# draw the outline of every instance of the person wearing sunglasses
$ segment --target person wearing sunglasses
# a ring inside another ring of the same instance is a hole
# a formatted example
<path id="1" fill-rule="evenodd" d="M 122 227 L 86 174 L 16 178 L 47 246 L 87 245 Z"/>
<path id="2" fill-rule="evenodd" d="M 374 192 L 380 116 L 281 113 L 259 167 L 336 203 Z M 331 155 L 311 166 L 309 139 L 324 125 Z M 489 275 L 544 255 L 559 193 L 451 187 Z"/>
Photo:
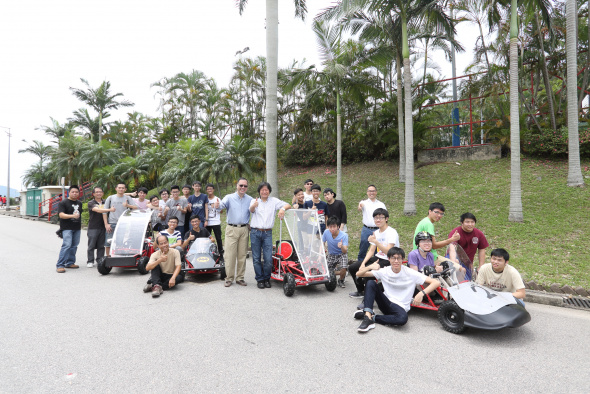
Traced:
<path id="1" fill-rule="evenodd" d="M 240 286 L 248 286 L 244 279 L 249 235 L 249 224 L 251 213 L 249 208 L 253 198 L 246 194 L 248 187 L 248 181 L 242 177 L 237 182 L 236 192 L 225 196 L 222 200 L 220 206 L 220 210 L 227 210 L 227 224 L 224 243 L 225 247 L 225 268 L 226 272 L 225 287 L 231 286 L 234 280 Z"/>

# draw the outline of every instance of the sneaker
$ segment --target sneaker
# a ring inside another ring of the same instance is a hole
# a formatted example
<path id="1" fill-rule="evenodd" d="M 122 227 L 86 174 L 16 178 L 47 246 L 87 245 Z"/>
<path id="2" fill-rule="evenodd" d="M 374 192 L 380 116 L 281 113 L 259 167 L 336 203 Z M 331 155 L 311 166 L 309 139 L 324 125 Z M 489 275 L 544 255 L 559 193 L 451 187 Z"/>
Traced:
<path id="1" fill-rule="evenodd" d="M 163 292 L 163 290 L 161 286 L 159 285 L 154 285 L 152 289 L 152 297 L 155 298 L 159 297 Z"/>
<path id="2" fill-rule="evenodd" d="M 94 264 L 89 262 L 88 264 L 87 262 L 87 268 L 93 268 L 94 266 Z"/>
<path id="3" fill-rule="evenodd" d="M 354 314 L 354 319 L 358 320 L 362 320 L 364 317 L 365 316 L 365 312 L 362 310 L 356 310 Z"/>
<path id="4" fill-rule="evenodd" d="M 64 273 L 66 272 L 65 268 L 61 267 L 60 267 L 55 270 L 59 273 Z"/>
<path id="5" fill-rule="evenodd" d="M 79 268 L 79 266 L 75 264 L 71 264 L 71 265 L 66 266 L 66 268 L 71 269 L 75 269 Z"/>
<path id="6" fill-rule="evenodd" d="M 363 320 L 357 330 L 360 332 L 367 332 L 370 330 L 375 328 L 375 323 L 373 319 L 365 315 L 363 318 Z"/>
<path id="7" fill-rule="evenodd" d="M 349 296 L 352 298 L 363 298 L 364 294 L 364 292 L 360 292 L 357 291 L 349 293 Z"/>
<path id="8" fill-rule="evenodd" d="M 264 287 L 267 288 L 271 288 L 271 285 L 270 280 L 265 280 L 264 283 Z"/>
<path id="9" fill-rule="evenodd" d="M 148 283 L 144 286 L 143 291 L 145 293 L 147 293 L 152 291 L 153 289 L 153 285 L 150 283 Z"/>
<path id="10" fill-rule="evenodd" d="M 345 285 L 344 280 L 339 279 L 337 283 L 339 287 L 344 288 L 345 288 Z"/>

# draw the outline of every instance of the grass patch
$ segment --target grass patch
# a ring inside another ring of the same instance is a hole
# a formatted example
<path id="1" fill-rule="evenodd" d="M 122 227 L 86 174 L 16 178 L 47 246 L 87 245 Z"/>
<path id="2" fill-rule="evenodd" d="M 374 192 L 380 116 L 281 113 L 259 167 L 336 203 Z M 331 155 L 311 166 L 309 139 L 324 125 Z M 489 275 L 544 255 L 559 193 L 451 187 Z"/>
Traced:
<path id="1" fill-rule="evenodd" d="M 398 164 L 389 162 L 375 162 L 350 165 L 343 168 L 343 193 L 348 212 L 348 222 L 350 240 L 349 257 L 354 260 L 358 252 L 362 216 L 357 209 L 358 202 L 366 197 L 367 184 L 376 184 L 378 191 L 378 199 L 384 202 L 390 214 L 389 224 L 398 231 L 402 248 L 409 252 L 412 246 L 412 237 L 416 224 L 426 216 L 429 204 L 436 201 L 444 203 L 447 215 L 435 226 L 438 239 L 446 239 L 450 230 L 459 224 L 459 216 L 466 211 L 476 214 L 478 228 L 485 233 L 491 248 L 502 247 L 508 250 L 511 256 L 511 263 L 522 273 L 525 279 L 547 284 L 553 283 L 575 285 L 590 288 L 590 265 L 586 256 L 586 242 L 590 233 L 590 188 L 572 188 L 567 186 L 567 161 L 559 161 L 525 158 L 521 162 L 522 196 L 524 223 L 513 223 L 508 221 L 508 213 L 510 193 L 510 159 L 463 162 L 459 165 L 452 163 L 441 163 L 420 167 L 415 170 L 415 194 L 417 215 L 411 218 L 403 215 L 405 185 L 398 182 Z M 336 188 L 336 168 L 323 166 L 312 168 L 293 168 L 284 170 L 279 174 L 281 198 L 290 203 L 293 188 L 301 187 L 305 179 L 310 178 L 323 187 Z M 590 163 L 586 161 L 582 163 L 582 174 L 588 177 Z M 273 232 L 274 238 L 278 240 L 278 222 Z"/>

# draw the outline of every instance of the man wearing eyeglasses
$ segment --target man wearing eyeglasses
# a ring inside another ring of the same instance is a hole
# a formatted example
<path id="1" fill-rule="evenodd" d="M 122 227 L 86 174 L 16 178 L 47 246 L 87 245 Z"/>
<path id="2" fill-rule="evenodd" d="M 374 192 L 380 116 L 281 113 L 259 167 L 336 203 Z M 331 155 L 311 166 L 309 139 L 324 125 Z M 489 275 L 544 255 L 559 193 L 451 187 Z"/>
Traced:
<path id="1" fill-rule="evenodd" d="M 250 212 L 250 204 L 253 198 L 246 194 L 248 187 L 248 181 L 244 178 L 239 178 L 236 192 L 225 196 L 222 200 L 220 206 L 220 210 L 227 209 L 227 225 L 225 233 L 225 256 L 225 268 L 226 272 L 225 287 L 231 286 L 234 280 L 239 285 L 246 286 L 247 284 L 244 279 L 248 243 Z"/>
<path id="2" fill-rule="evenodd" d="M 460 240 L 460 235 L 456 230 L 451 237 L 443 241 L 436 241 L 435 234 L 434 223 L 435 223 L 441 220 L 445 213 L 444 205 L 438 202 L 433 202 L 429 207 L 428 216 L 421 220 L 417 226 L 414 235 L 413 250 L 418 248 L 415 241 L 415 238 L 417 234 L 424 231 L 432 235 L 432 252 L 435 265 L 439 265 L 442 261 L 449 260 L 441 256 L 439 256 L 436 249 L 442 248 L 452 243 Z"/>

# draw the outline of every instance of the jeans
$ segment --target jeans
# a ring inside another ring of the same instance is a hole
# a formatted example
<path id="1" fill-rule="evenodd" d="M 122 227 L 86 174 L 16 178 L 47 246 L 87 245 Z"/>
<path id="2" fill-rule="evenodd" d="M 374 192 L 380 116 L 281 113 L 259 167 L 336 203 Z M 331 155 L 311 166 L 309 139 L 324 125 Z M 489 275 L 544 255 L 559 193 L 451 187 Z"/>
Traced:
<path id="1" fill-rule="evenodd" d="M 367 277 L 367 278 L 362 277 L 357 279 L 356 275 L 359 270 L 363 260 L 361 260 L 353 264 L 349 265 L 348 270 L 354 282 L 358 292 L 361 293 L 365 290 L 365 282 L 374 282 L 374 278 Z M 368 262 L 364 265 L 367 266 L 375 262 L 378 262 L 381 268 L 388 266 L 390 266 L 389 260 L 380 259 L 374 256 L 367 261 Z"/>
<path id="2" fill-rule="evenodd" d="M 379 287 L 376 281 L 370 281 L 366 284 L 364 300 L 364 311 L 374 314 L 375 322 L 384 325 L 395 325 L 399 326 L 407 324 L 408 316 L 404 308 L 390 301 L 385 294 Z M 383 313 L 383 315 L 375 315 L 373 308 L 375 300 L 379 308 Z"/>
<path id="3" fill-rule="evenodd" d="M 359 247 L 359 251 L 357 259 L 357 261 L 362 262 L 364 259 L 368 250 L 369 246 L 368 237 L 373 234 L 376 230 L 369 229 L 369 228 L 363 225 L 361 233 L 361 238 Z"/>
<path id="4" fill-rule="evenodd" d="M 270 280 L 272 269 L 272 231 L 261 231 L 253 228 L 250 233 L 253 262 L 255 273 L 255 278 L 257 282 Z M 261 261 L 261 257 L 263 257 L 264 262 Z"/>
<path id="5" fill-rule="evenodd" d="M 87 232 L 88 241 L 87 258 L 88 263 L 94 263 L 94 252 L 96 249 L 96 259 L 97 261 L 104 257 L 105 251 L 104 242 L 105 244 L 105 235 L 106 231 L 103 227 L 99 229 L 88 229 Z"/>
<path id="6" fill-rule="evenodd" d="M 56 266 L 58 268 L 63 268 L 75 264 L 76 260 L 76 254 L 78 245 L 80 240 L 80 236 L 81 230 L 63 230 L 63 241 Z"/>

